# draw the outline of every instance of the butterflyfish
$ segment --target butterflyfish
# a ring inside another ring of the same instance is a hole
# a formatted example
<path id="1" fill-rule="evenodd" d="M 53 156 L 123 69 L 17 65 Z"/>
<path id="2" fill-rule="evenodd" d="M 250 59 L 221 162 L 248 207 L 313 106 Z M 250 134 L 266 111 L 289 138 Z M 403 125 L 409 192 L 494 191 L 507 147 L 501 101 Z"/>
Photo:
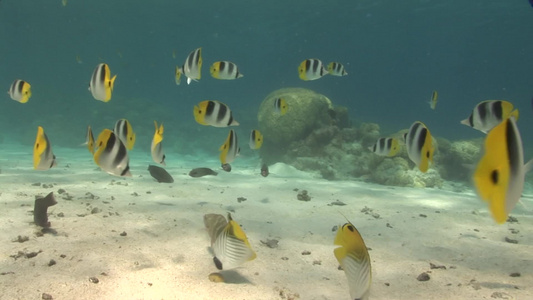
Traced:
<path id="1" fill-rule="evenodd" d="M 278 114 L 282 115 L 286 114 L 288 110 L 288 106 L 286 102 L 283 98 L 276 98 L 274 104 L 274 109 Z"/>
<path id="2" fill-rule="evenodd" d="M 194 117 L 197 123 L 208 126 L 219 127 L 238 126 L 239 124 L 233 117 L 230 108 L 225 104 L 221 102 L 214 100 L 206 100 L 201 102 L 195 106 L 193 111 Z"/>
<path id="3" fill-rule="evenodd" d="M 31 85 L 27 82 L 19 79 L 16 79 L 11 85 L 7 93 L 10 95 L 11 99 L 17 101 L 21 103 L 27 103 L 29 99 L 32 95 L 31 89 Z"/>
<path id="4" fill-rule="evenodd" d="M 33 151 L 33 165 L 35 170 L 47 170 L 57 165 L 56 160 L 56 156 L 53 154 L 50 142 L 42 127 L 38 125 L 38 129 Z"/>
<path id="5" fill-rule="evenodd" d="M 329 74 L 335 76 L 344 76 L 348 75 L 347 71 L 346 71 L 344 66 L 340 63 L 336 62 L 330 62 L 328 65 L 327 69 Z"/>
<path id="6" fill-rule="evenodd" d="M 96 164 L 104 171 L 112 175 L 117 176 L 132 177 L 129 166 L 129 159 L 126 147 L 120 139 L 109 129 L 104 129 L 99 135 L 96 144 L 95 152 L 93 157 Z"/>
<path id="7" fill-rule="evenodd" d="M 88 126 L 86 136 L 86 142 L 83 144 L 87 145 L 87 147 L 90 153 L 94 154 L 94 138 L 91 126 Z"/>
<path id="8" fill-rule="evenodd" d="M 250 136 L 249 145 L 252 150 L 256 150 L 261 148 L 263 141 L 263 136 L 259 130 L 255 130 L 255 129 L 251 131 Z"/>
<path id="9" fill-rule="evenodd" d="M 136 135 L 132 128 L 131 124 L 128 120 L 124 119 L 119 119 L 115 124 L 114 131 L 113 131 L 115 135 L 119 137 L 119 138 L 126 147 L 128 150 L 132 150 L 136 140 Z"/>
<path id="10" fill-rule="evenodd" d="M 238 144 L 238 139 L 236 133 L 233 129 L 231 129 L 224 143 L 219 149 L 220 152 L 221 150 L 220 157 L 220 161 L 222 165 L 228 164 L 232 163 L 239 154 L 240 152 L 240 148 Z"/>
<path id="11" fill-rule="evenodd" d="M 307 59 L 302 61 L 298 68 L 298 71 L 300 79 L 306 81 L 319 79 L 320 78 L 328 73 L 323 64 L 319 59 Z"/>
<path id="12" fill-rule="evenodd" d="M 231 80 L 243 77 L 243 74 L 239 72 L 237 65 L 231 62 L 227 61 L 220 61 L 213 63 L 211 67 L 210 68 L 210 73 L 213 78 L 224 80 Z"/>
<path id="13" fill-rule="evenodd" d="M 533 159 L 524 165 L 522 140 L 514 118 L 511 116 L 489 131 L 484 142 L 484 154 L 478 164 L 475 172 L 473 176 L 475 186 L 481 199 L 488 202 L 490 211 L 495 221 L 499 224 L 505 223 L 510 213 L 520 199 L 524 185 L 525 175 L 533 167 Z"/>
<path id="14" fill-rule="evenodd" d="M 158 128 L 158 125 L 156 121 L 154 121 L 155 127 L 155 132 L 152 140 L 151 149 L 151 154 L 153 161 L 162 165 L 165 166 L 165 159 L 166 157 L 163 150 L 162 145 L 163 136 L 164 128 L 162 123 Z"/>
<path id="15" fill-rule="evenodd" d="M 492 128 L 501 123 L 505 119 L 512 116 L 518 121 L 519 115 L 518 109 L 514 109 L 513 104 L 504 100 L 486 100 L 477 104 L 468 118 L 461 121 L 461 124 L 469 126 L 485 133 L 489 132 Z"/>
<path id="16" fill-rule="evenodd" d="M 115 80 L 117 75 L 111 76 L 110 69 L 108 65 L 104 63 L 99 63 L 95 69 L 92 75 L 89 86 L 89 91 L 91 91 L 92 95 L 95 99 L 100 101 L 107 102 L 111 100 Z"/>
<path id="17" fill-rule="evenodd" d="M 232 219 L 231 214 L 228 213 L 228 221 L 221 214 L 208 214 L 204 215 L 204 223 L 211 239 L 211 247 L 215 257 L 213 259 L 216 267 L 220 270 L 226 270 L 238 267 L 244 263 L 252 260 L 256 258 L 256 254 L 249 242 L 245 233 L 238 223 Z"/>
<path id="18" fill-rule="evenodd" d="M 435 90 L 434 90 L 430 99 L 429 104 L 431 109 L 434 110 L 436 109 L 436 107 L 438 99 L 438 92 Z"/>
<path id="19" fill-rule="evenodd" d="M 197 81 L 201 79 L 201 69 L 202 65 L 201 48 L 197 48 L 189 54 L 184 63 L 182 67 L 176 67 L 175 78 L 177 86 L 180 84 L 180 79 L 182 74 L 187 77 L 187 84 L 191 84 L 189 83 L 193 80 Z"/>
<path id="20" fill-rule="evenodd" d="M 369 253 L 362 237 L 354 225 L 348 222 L 343 225 L 337 232 L 334 242 L 334 245 L 341 246 L 334 249 L 334 254 L 337 260 L 344 271 L 346 277 L 348 282 L 350 297 L 352 299 L 368 299 L 369 297 L 372 278 L 371 263 Z"/>
<path id="21" fill-rule="evenodd" d="M 369 150 L 378 155 L 382 156 L 386 156 L 390 157 L 394 156 L 398 153 L 400 149 L 400 145 L 397 139 L 395 138 L 379 138 L 376 143 L 372 146 L 368 148 Z"/>
<path id="22" fill-rule="evenodd" d="M 408 157 L 417 165 L 420 170 L 425 173 L 429 167 L 429 163 L 433 161 L 433 157 L 434 149 L 432 142 L 432 137 L 430 132 L 428 128 L 420 121 L 415 121 L 411 126 L 408 132 L 404 136 Z"/>

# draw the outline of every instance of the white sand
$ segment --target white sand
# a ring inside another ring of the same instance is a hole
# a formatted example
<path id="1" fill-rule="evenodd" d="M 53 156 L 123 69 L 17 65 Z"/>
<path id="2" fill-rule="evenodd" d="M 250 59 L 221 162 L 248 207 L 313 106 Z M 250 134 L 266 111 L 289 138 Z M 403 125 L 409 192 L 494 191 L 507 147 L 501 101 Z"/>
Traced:
<path id="1" fill-rule="evenodd" d="M 259 165 L 254 167 L 243 158 L 235 162 L 231 173 L 220 172 L 216 177 L 191 178 L 186 174 L 194 167 L 219 167 L 216 158 L 209 162 L 169 156 L 167 169 L 176 181 L 172 184 L 155 183 L 146 170 L 150 158 L 149 154 L 134 150 L 130 165 L 134 178 L 122 179 L 108 175 L 97 169 L 86 149 L 53 149 L 59 159 L 59 167 L 45 172 L 31 170 L 31 147 L 25 154 L 4 147 L 0 153 L 0 192 L 1 260 L 0 291 L 0 299 L 40 299 L 42 293 L 48 293 L 56 299 L 289 299 L 297 294 L 300 299 L 350 299 L 346 279 L 333 255 L 333 226 L 345 223 L 344 213 L 359 230 L 370 250 L 373 267 L 372 299 L 491 299 L 492 294 L 507 299 L 533 299 L 533 214 L 519 204 L 513 213 L 520 223 L 496 225 L 488 213 L 486 206 L 470 191 L 461 193 L 432 189 L 395 188 L 352 181 L 324 181 L 280 165 L 271 168 L 271 175 L 265 179 L 259 175 Z M 207 213 L 227 214 L 228 209 L 243 227 L 258 257 L 237 269 L 222 272 L 232 283 L 212 283 L 207 275 L 217 271 L 207 250 L 209 239 L 203 224 L 203 215 Z M 35 195 L 44 195 L 53 190 L 59 204 L 49 209 L 52 226 L 58 233 L 35 236 L 41 230 L 31 223 Z M 295 188 L 307 190 L 312 198 L 309 202 L 297 201 Z M 268 248 L 259 241 L 278 238 L 279 248 Z M 20 251 L 26 253 L 41 251 L 35 258 L 12 258 Z M 431 280 L 424 282 L 416 281 L 421 272 L 430 272 Z M 366 206 L 379 215 L 379 219 L 360 211 Z M 12 242 L 18 235 L 30 237 L 25 243 Z M 58 189 L 63 189 L 74 199 L 64 200 Z M 50 188 L 31 185 L 36 182 L 54 185 Z M 430 262 L 447 268 L 430 270 Z M 344 202 L 345 206 L 327 205 L 336 200 Z M 533 210 L 531 198 L 525 198 L 523 202 Z M 518 245 L 506 242 L 505 237 L 518 240 Z M 98 277 L 99 283 L 90 283 L 89 277 Z M 509 277 L 512 272 L 521 272 L 521 277 Z M 100 212 L 91 214 L 92 208 L 99 208 Z M 238 202 L 237 197 L 245 197 L 246 201 Z M 47 266 L 52 258 L 57 264 Z M 307 249 L 311 255 L 301 255 Z M 511 228 L 520 231 L 513 235 Z"/>

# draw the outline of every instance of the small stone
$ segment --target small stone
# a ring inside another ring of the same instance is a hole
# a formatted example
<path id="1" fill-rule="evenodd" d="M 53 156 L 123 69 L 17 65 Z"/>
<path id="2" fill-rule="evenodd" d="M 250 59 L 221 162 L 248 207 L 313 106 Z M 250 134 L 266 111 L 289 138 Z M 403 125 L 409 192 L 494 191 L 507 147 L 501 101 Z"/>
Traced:
<path id="1" fill-rule="evenodd" d="M 65 216 L 63 212 L 61 212 L 57 214 L 57 217 L 64 217 Z"/>
<path id="2" fill-rule="evenodd" d="M 313 263 L 313 265 L 321 265 L 321 260 L 314 260 Z"/>
<path id="3" fill-rule="evenodd" d="M 50 294 L 44 293 L 43 292 L 41 298 L 44 300 L 52 300 L 53 298 Z"/>
<path id="4" fill-rule="evenodd" d="M 418 274 L 417 280 L 420 281 L 426 281 L 430 280 L 430 277 L 428 273 L 424 272 L 419 275 Z"/>
<path id="5" fill-rule="evenodd" d="M 305 250 L 300 254 L 305 255 L 309 255 L 312 253 L 310 251 L 306 250 Z"/>
<path id="6" fill-rule="evenodd" d="M 238 203 L 240 203 L 247 200 L 247 198 L 243 197 L 238 197 L 237 199 Z"/>
<path id="7" fill-rule="evenodd" d="M 212 282 L 218 283 L 223 282 L 224 282 L 224 277 L 219 273 L 212 273 L 208 275 L 208 279 Z"/>
<path id="8" fill-rule="evenodd" d="M 42 184 L 39 182 L 35 182 L 37 183 L 33 183 L 30 185 L 35 186 L 39 186 Z"/>
<path id="9" fill-rule="evenodd" d="M 95 277 L 90 277 L 89 280 L 90 282 L 95 284 L 99 283 L 99 279 Z"/>
<path id="10" fill-rule="evenodd" d="M 297 195 L 297 199 L 301 201 L 310 201 L 311 199 L 311 198 L 308 194 L 307 190 L 304 190 L 300 191 Z"/>
<path id="11" fill-rule="evenodd" d="M 512 223 L 518 223 L 518 219 L 517 218 L 512 216 L 508 216 L 507 222 Z"/>
<path id="12" fill-rule="evenodd" d="M 505 236 L 505 241 L 509 243 L 518 244 L 518 240 L 513 239 L 506 237 Z"/>
<path id="13" fill-rule="evenodd" d="M 329 204 L 327 205 L 330 206 L 343 206 L 347 205 L 343 202 L 339 200 L 335 200 L 337 201 L 332 202 Z"/>
<path id="14" fill-rule="evenodd" d="M 424 214 L 419 214 L 419 217 L 425 218 L 428 216 Z"/>
<path id="15" fill-rule="evenodd" d="M 521 275 L 522 274 L 518 272 L 514 272 L 510 274 L 510 277 L 520 277 Z"/>
<path id="16" fill-rule="evenodd" d="M 289 260 L 289 258 L 287 257 L 281 257 L 281 259 L 285 261 Z"/>
<path id="17" fill-rule="evenodd" d="M 516 229 L 513 228 L 509 228 L 509 231 L 513 234 L 518 234 L 520 231 Z"/>
<path id="18" fill-rule="evenodd" d="M 390 283 L 386 282 L 385 284 L 384 282 L 385 286 L 388 286 L 386 287 L 390 286 Z"/>
<path id="19" fill-rule="evenodd" d="M 446 267 L 443 265 L 436 265 L 432 263 L 430 263 L 430 269 L 442 269 L 446 270 Z"/>
<path id="20" fill-rule="evenodd" d="M 48 264 L 48 266 L 52 266 L 56 264 L 56 261 L 52 259 L 51 259 Z"/>
<path id="21" fill-rule="evenodd" d="M 95 207 L 91 210 L 91 214 L 95 214 L 100 212 L 101 210 L 99 208 Z"/>
<path id="22" fill-rule="evenodd" d="M 61 189 L 58 189 L 57 193 L 60 194 L 62 194 L 66 192 L 65 189 L 59 188 Z"/>
<path id="23" fill-rule="evenodd" d="M 332 228 L 332 232 L 334 232 L 338 230 L 338 226 L 336 225 L 335 224 Z"/>
<path id="24" fill-rule="evenodd" d="M 263 244 L 270 248 L 276 248 L 278 247 L 278 243 L 279 241 L 275 239 L 267 239 L 266 241 L 260 240 L 262 244 Z"/>
<path id="25" fill-rule="evenodd" d="M 120 232 L 120 236 L 127 236 L 127 234 L 124 230 L 121 234 Z"/>
<path id="26" fill-rule="evenodd" d="M 20 236 L 20 234 L 17 238 L 17 239 L 12 240 L 13 242 L 17 242 L 21 243 L 25 242 L 29 240 L 29 237 L 27 236 Z"/>
<path id="27" fill-rule="evenodd" d="M 386 227 L 390 228 L 394 228 L 388 223 L 386 223 Z"/>

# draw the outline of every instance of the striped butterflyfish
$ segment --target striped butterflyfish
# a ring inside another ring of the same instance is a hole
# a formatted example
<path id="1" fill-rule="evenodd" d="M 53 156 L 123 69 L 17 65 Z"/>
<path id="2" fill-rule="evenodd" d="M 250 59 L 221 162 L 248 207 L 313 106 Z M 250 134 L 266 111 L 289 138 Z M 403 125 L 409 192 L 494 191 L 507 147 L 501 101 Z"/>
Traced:
<path id="1" fill-rule="evenodd" d="M 128 150 L 132 150 L 136 140 L 136 135 L 132 128 L 131 124 L 128 120 L 124 119 L 120 119 L 115 122 L 114 132 L 124 144 Z"/>
<path id="2" fill-rule="evenodd" d="M 38 129 L 36 139 L 33 150 L 33 165 L 35 170 L 47 170 L 57 165 L 55 155 L 53 154 L 50 142 L 42 127 L 38 125 Z"/>
<path id="3" fill-rule="evenodd" d="M 201 102 L 195 106 L 193 111 L 194 117 L 197 123 L 208 126 L 221 127 L 236 126 L 240 124 L 233 118 L 232 113 L 229 107 L 225 104 L 221 102 L 214 100 L 206 100 Z"/>
<path id="4" fill-rule="evenodd" d="M 286 101 L 282 98 L 276 98 L 274 102 L 274 109 L 278 114 L 282 115 L 286 114 L 288 110 L 288 106 Z"/>
<path id="5" fill-rule="evenodd" d="M 400 149 L 400 145 L 397 139 L 396 138 L 392 138 L 388 137 L 390 138 L 379 138 L 376 143 L 372 146 L 371 145 L 368 149 L 374 153 L 381 156 L 386 156 L 390 157 L 394 156 L 398 153 Z"/>
<path id="6" fill-rule="evenodd" d="M 232 163 L 239 154 L 240 152 L 240 148 L 238 144 L 238 139 L 236 133 L 233 129 L 231 129 L 224 143 L 219 149 L 219 151 L 221 151 L 219 158 L 222 165 L 228 164 Z"/>
<path id="7" fill-rule="evenodd" d="M 184 63 L 181 67 L 176 67 L 175 76 L 175 80 L 177 85 L 179 85 L 181 80 L 181 74 L 185 75 L 187 78 L 187 84 L 191 84 L 189 83 L 193 80 L 197 81 L 201 79 L 201 71 L 202 63 L 201 48 L 197 48 L 191 52 L 187 57 Z"/>
<path id="8" fill-rule="evenodd" d="M 11 85 L 7 93 L 10 95 L 11 99 L 17 101 L 21 103 L 27 103 L 32 94 L 31 90 L 31 86 L 28 82 L 18 79 L 17 78 Z"/>
<path id="9" fill-rule="evenodd" d="M 328 65 L 327 69 L 329 74 L 335 76 L 344 76 L 348 75 L 348 74 L 345 69 L 345 68 L 341 63 L 335 62 L 330 62 Z"/>
<path id="10" fill-rule="evenodd" d="M 461 121 L 461 124 L 463 124 L 486 133 L 490 131 L 494 127 L 499 124 L 505 119 L 511 116 L 514 116 L 515 120 L 518 120 L 519 114 L 518 109 L 514 109 L 513 104 L 504 100 L 486 100 L 477 104 L 468 118 Z"/>
<path id="11" fill-rule="evenodd" d="M 320 78 L 328 73 L 323 64 L 319 59 L 307 59 L 302 61 L 298 68 L 298 71 L 300 79 L 306 81 L 319 79 Z"/>
<path id="12" fill-rule="evenodd" d="M 418 167 L 421 171 L 425 173 L 429 167 L 429 163 L 433 161 L 434 148 L 431 134 L 428 128 L 420 121 L 415 121 L 411 126 L 408 132 L 404 136 L 404 138 L 408 156 Z"/>
<path id="13" fill-rule="evenodd" d="M 509 215 L 521 197 L 524 185 L 525 175 L 533 167 L 533 159 L 524 165 L 523 148 L 521 137 L 515 120 L 512 116 L 502 121 L 487 133 L 484 143 L 484 154 L 478 164 L 475 172 L 473 176 L 474 183 L 480 198 L 487 202 L 492 215 L 495 221 L 499 224 L 505 223 Z"/>
<path id="14" fill-rule="evenodd" d="M 260 149 L 263 143 L 263 136 L 259 130 L 254 129 L 252 130 L 251 130 L 249 143 L 250 149 L 255 150 Z"/>
<path id="15" fill-rule="evenodd" d="M 371 261 L 368 251 L 363 239 L 358 231 L 352 223 L 348 222 L 338 229 L 334 242 L 334 245 L 341 246 L 334 249 L 334 255 L 342 268 L 348 281 L 349 291 L 351 299 L 368 299 L 369 297 L 372 278 Z"/>
<path id="16" fill-rule="evenodd" d="M 250 261 L 256 258 L 256 254 L 250 244 L 245 233 L 238 223 L 232 219 L 231 215 L 229 212 L 227 221 L 221 214 L 208 214 L 204 215 L 204 223 L 211 239 L 211 248 L 214 255 L 213 259 L 216 267 L 220 270 L 226 270 L 238 267 L 247 261 Z"/>
<path id="17" fill-rule="evenodd" d="M 156 121 L 154 121 L 155 127 L 155 132 L 152 140 L 151 147 L 151 154 L 153 161 L 164 166 L 166 165 L 165 163 L 165 159 L 166 157 L 163 150 L 162 144 L 164 129 L 163 124 L 160 124 L 159 128 L 158 125 Z"/>
<path id="18" fill-rule="evenodd" d="M 243 74 L 239 72 L 237 65 L 232 62 L 226 61 L 218 61 L 214 63 L 213 63 L 211 67 L 210 68 L 210 73 L 213 78 L 224 80 L 231 80 L 243 77 Z"/>
<path id="19" fill-rule="evenodd" d="M 128 153 L 126 147 L 120 139 L 109 129 L 104 129 L 98 136 L 95 146 L 94 161 L 102 170 L 112 175 L 119 176 L 131 177 Z"/>
<path id="20" fill-rule="evenodd" d="M 94 98 L 95 99 L 100 101 L 107 102 L 111 100 L 115 80 L 117 75 L 111 76 L 110 69 L 108 65 L 104 63 L 99 63 L 93 72 L 89 85 L 89 90 Z"/>

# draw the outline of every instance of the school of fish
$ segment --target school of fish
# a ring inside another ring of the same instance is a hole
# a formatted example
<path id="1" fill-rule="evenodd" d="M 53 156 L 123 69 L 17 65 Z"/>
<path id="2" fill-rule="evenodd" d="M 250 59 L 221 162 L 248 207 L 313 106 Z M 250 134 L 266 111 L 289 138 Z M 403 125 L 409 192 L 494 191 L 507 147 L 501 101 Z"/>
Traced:
<path id="1" fill-rule="evenodd" d="M 505 223 L 509 215 L 520 199 L 524 185 L 525 175 L 533 167 L 533 159 L 525 163 L 521 136 L 517 124 L 519 114 L 511 102 L 503 100 L 488 100 L 477 103 L 469 116 L 460 123 L 487 134 L 484 141 L 484 154 L 477 164 L 473 177 L 474 186 L 480 198 L 487 202 L 493 219 L 499 224 Z M 372 275 L 370 255 L 360 233 L 350 221 L 338 228 L 333 244 L 340 247 L 334 249 L 334 255 L 346 275 L 351 299 L 369 299 Z M 87 127 L 85 143 L 96 165 L 105 172 L 114 176 L 131 177 L 128 152 L 135 146 L 136 136 L 131 123 L 125 119 L 118 119 L 112 129 L 103 129 L 95 140 L 91 127 Z M 205 214 L 204 223 L 211 240 L 210 249 L 216 269 L 224 270 L 238 267 L 257 256 L 241 226 L 228 214 L 227 219 L 221 214 Z M 422 121 L 414 121 L 402 137 L 381 137 L 368 149 L 376 155 L 390 157 L 398 155 L 404 146 L 408 157 L 421 172 L 427 172 L 432 165 L 435 149 L 435 141 L 428 127 Z M 193 115 L 196 122 L 201 125 L 222 128 L 240 125 L 229 106 L 219 100 L 203 100 L 193 107 Z M 117 75 L 112 75 L 110 68 L 106 63 L 100 63 L 95 68 L 89 81 L 89 91 L 94 99 L 106 103 L 111 100 Z M 348 75 L 344 65 L 338 62 L 331 62 L 326 66 L 319 59 L 311 58 L 302 61 L 298 67 L 298 77 L 305 81 L 317 80 L 327 75 L 340 77 Z M 43 128 L 39 125 L 33 151 L 33 166 L 35 170 L 47 170 L 57 165 L 50 141 Z M 178 86 L 184 75 L 188 84 L 201 80 L 202 48 L 197 48 L 189 53 L 183 64 L 175 69 L 175 81 Z M 231 128 L 220 148 L 219 159 L 223 170 L 230 171 L 241 150 L 236 130 Z M 213 78 L 221 80 L 234 80 L 244 77 L 234 62 L 220 60 L 213 63 L 210 68 L 210 73 Z M 157 164 L 166 166 L 163 142 L 164 126 L 154 121 L 155 129 L 150 149 L 152 160 Z M 31 85 L 24 80 L 15 79 L 7 91 L 10 99 L 26 104 L 32 96 Z M 285 99 L 277 97 L 272 104 L 272 112 L 284 118 L 290 110 L 290 103 Z M 264 142 L 262 132 L 251 128 L 248 143 L 251 150 L 259 150 Z M 430 108 L 436 110 L 438 94 L 434 89 L 429 102 Z M 268 166 L 262 163 L 261 176 L 268 176 Z M 191 171 L 192 177 L 202 176 Z M 210 174 L 217 175 L 212 169 Z M 153 169 L 162 167 L 149 166 Z"/>

